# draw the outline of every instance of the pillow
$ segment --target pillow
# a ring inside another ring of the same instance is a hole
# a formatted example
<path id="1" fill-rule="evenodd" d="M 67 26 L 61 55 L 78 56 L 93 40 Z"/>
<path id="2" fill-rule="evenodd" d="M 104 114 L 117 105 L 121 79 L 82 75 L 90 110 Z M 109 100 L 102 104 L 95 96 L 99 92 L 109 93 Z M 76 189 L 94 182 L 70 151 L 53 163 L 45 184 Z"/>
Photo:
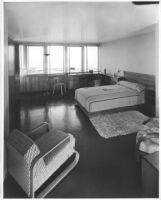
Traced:
<path id="1" fill-rule="evenodd" d="M 145 87 L 142 85 L 138 83 L 134 83 L 126 81 L 119 81 L 117 84 L 124 86 L 128 88 L 129 88 L 139 91 L 137 92 L 141 92 L 145 90 Z"/>

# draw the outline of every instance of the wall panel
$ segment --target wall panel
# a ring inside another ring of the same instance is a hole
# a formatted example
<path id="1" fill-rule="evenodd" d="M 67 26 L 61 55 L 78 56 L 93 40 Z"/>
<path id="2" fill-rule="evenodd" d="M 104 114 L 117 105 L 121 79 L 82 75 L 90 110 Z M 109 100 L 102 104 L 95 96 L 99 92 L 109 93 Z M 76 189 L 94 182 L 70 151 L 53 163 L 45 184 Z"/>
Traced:
<path id="1" fill-rule="evenodd" d="M 124 75 L 126 79 L 127 80 L 132 82 L 136 82 L 141 84 L 145 86 L 146 88 L 146 89 L 155 91 L 155 76 L 153 75 L 138 73 L 131 72 L 125 71 L 124 70 Z"/>

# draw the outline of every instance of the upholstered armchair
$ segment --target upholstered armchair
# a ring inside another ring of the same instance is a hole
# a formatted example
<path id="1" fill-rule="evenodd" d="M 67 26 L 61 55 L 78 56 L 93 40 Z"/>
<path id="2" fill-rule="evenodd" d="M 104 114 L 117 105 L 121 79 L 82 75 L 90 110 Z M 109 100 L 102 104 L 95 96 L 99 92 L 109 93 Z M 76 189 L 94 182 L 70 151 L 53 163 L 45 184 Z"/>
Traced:
<path id="1" fill-rule="evenodd" d="M 43 197 L 54 187 L 74 168 L 77 163 L 79 159 L 79 155 L 75 148 L 75 138 L 71 134 L 56 130 L 49 130 L 49 125 L 45 122 L 39 126 L 26 134 L 16 129 L 12 131 L 7 140 L 7 167 L 10 174 L 16 181 L 30 198 L 39 197 Z M 65 166 L 61 172 L 43 189 L 39 190 L 42 185 L 46 185 L 48 179 L 52 177 L 52 175 L 56 173 L 61 166 L 65 164 L 69 159 L 70 161 Z M 39 194 L 36 193 L 40 190 Z"/>

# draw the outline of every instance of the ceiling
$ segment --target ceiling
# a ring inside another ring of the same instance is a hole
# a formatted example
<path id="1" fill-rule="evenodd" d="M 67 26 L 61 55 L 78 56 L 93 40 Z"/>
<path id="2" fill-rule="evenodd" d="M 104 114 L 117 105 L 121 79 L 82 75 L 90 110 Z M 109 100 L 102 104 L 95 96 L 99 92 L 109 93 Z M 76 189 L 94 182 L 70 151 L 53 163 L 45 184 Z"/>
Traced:
<path id="1" fill-rule="evenodd" d="M 149 5 L 139 6 L 135 5 L 130 2 L 60 2 L 26 2 L 20 3 L 16 2 L 8 3 L 6 1 L 5 5 L 6 11 L 8 18 L 8 33 L 10 38 L 16 41 L 25 42 L 39 42 L 66 43 L 101 43 L 113 40 L 131 35 L 136 32 L 140 31 L 145 28 L 154 24 L 158 23 L 158 5 Z"/>

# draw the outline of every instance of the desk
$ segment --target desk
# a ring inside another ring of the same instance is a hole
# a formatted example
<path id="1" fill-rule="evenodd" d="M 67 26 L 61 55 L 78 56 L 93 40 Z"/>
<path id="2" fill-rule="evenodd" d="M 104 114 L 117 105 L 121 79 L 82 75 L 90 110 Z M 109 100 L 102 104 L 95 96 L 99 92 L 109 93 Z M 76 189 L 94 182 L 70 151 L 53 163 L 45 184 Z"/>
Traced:
<path id="1" fill-rule="evenodd" d="M 83 87 L 90 87 L 94 86 L 94 84 L 95 80 L 96 80 L 100 79 L 101 81 L 99 82 L 102 82 L 102 75 L 98 73 L 92 73 L 94 74 L 87 73 L 83 73 L 81 74 L 69 74 L 68 77 L 68 88 L 71 89 L 75 89 Z"/>
<path id="2" fill-rule="evenodd" d="M 31 75 L 25 75 L 21 81 L 21 92 L 42 92 L 49 91 L 52 89 L 53 81 L 53 77 L 57 76 L 58 77 L 60 78 L 60 81 L 63 80 L 64 76 L 64 74 L 49 74 L 51 75 L 43 74 L 35 74 Z M 67 74 L 67 88 L 70 89 L 76 89 L 82 87 L 91 87 L 99 84 L 95 84 L 95 80 L 100 80 L 100 85 L 107 85 L 111 84 L 111 78 L 109 75 L 105 75 L 100 73 L 92 73 L 94 74 L 88 73 L 79 73 L 75 74 Z"/>
<path id="3" fill-rule="evenodd" d="M 158 197 L 159 185 L 159 152 L 154 152 L 156 153 L 149 154 L 143 157 L 142 160 L 142 175 L 141 179 L 142 183 L 142 193 L 144 198 L 151 198 Z"/>

